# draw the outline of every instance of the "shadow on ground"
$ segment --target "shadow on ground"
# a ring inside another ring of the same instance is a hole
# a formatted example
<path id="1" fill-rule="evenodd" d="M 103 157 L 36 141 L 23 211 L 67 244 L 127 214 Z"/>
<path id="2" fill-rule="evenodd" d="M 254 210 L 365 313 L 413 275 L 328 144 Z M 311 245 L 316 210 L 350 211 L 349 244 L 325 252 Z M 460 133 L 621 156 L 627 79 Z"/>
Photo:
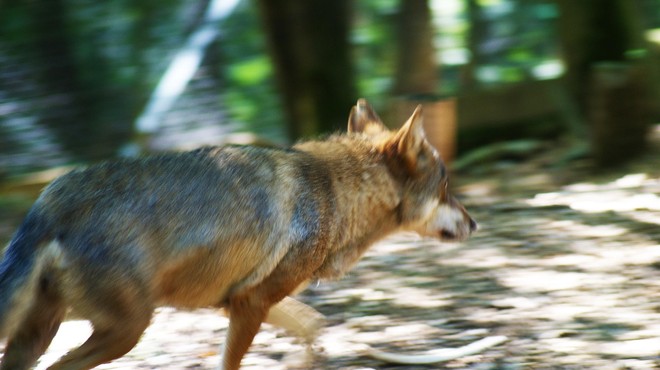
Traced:
<path id="1" fill-rule="evenodd" d="M 476 175 L 470 173 L 458 174 L 457 190 L 462 193 L 464 202 L 481 225 L 480 233 L 463 245 L 444 244 L 410 235 L 398 235 L 377 245 L 350 274 L 340 281 L 319 283 L 302 293 L 299 298 L 327 316 L 328 324 L 316 341 L 313 369 L 424 369 L 439 368 L 494 369 L 660 369 L 660 153 L 653 152 L 628 167 L 596 174 L 580 161 L 560 168 L 553 165 L 557 152 L 548 152 L 528 162 L 501 164 Z M 224 339 L 228 321 L 212 311 L 179 312 L 161 308 L 141 342 L 128 355 L 99 369 L 213 369 L 219 361 L 219 348 Z M 458 347 L 489 335 L 506 335 L 510 340 L 479 354 L 431 366 L 390 365 L 362 354 L 363 344 L 395 352 L 416 353 L 440 347 Z M 277 369 L 294 368 L 306 347 L 280 329 L 264 326 L 243 364 L 245 369 Z M 89 330 L 85 322 L 66 322 L 40 368 L 86 337 Z M 5 235 L 19 221 L 8 215 L 1 228 Z"/>

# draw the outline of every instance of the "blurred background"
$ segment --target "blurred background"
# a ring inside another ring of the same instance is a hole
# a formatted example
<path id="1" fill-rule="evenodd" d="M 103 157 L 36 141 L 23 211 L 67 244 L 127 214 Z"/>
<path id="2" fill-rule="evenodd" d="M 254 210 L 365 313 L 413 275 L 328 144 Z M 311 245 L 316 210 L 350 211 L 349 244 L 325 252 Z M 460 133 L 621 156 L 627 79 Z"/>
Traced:
<path id="1" fill-rule="evenodd" d="M 523 139 L 544 140 L 571 140 L 572 156 L 589 156 L 601 167 L 633 159 L 645 147 L 654 122 L 659 122 L 660 58 L 660 0 L 358 0 L 316 1 L 179 0 L 103 1 L 74 0 L 8 1 L 0 3 L 0 179 L 64 164 L 90 162 L 116 156 L 234 141 L 262 141 L 280 144 L 344 129 L 349 109 L 358 97 L 366 97 L 390 126 L 400 125 L 417 103 L 427 107 L 427 129 L 448 160 L 480 147 Z"/>
<path id="2" fill-rule="evenodd" d="M 451 361 L 446 368 L 493 369 L 660 369 L 660 0 L 4 0 L 0 0 L 0 246 L 7 242 L 45 183 L 72 167 L 111 158 L 230 142 L 281 145 L 345 129 L 349 110 L 359 97 L 366 97 L 392 129 L 402 124 L 418 103 L 424 106 L 426 134 L 453 169 L 452 185 L 481 228 L 467 243 L 451 245 L 404 235 L 375 246 L 345 279 L 313 286 L 298 297 L 326 315 L 329 323 L 316 342 L 317 363 L 311 368 L 344 369 L 375 369 L 391 366 L 360 354 L 364 343 L 395 352 L 424 351 L 440 347 L 459 347 L 490 334 L 507 335 L 509 341 L 483 353 Z M 212 311 L 183 313 L 161 308 L 138 348 L 103 369 L 214 368 L 227 324 Z M 245 369 L 284 369 L 287 358 L 306 349 L 288 334 L 268 329 L 260 333 L 244 362 Z M 39 370 L 85 337 L 67 322 Z M 408 365 L 397 369 L 430 369 L 439 365 Z"/>

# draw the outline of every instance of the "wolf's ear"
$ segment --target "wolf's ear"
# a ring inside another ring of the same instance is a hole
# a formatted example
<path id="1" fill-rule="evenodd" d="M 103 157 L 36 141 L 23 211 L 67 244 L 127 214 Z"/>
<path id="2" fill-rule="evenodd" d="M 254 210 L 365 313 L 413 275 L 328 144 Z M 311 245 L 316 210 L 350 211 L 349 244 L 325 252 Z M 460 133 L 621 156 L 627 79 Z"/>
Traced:
<path id="1" fill-rule="evenodd" d="M 422 106 L 418 105 L 415 110 L 403 126 L 399 130 L 393 138 L 391 144 L 396 150 L 397 154 L 405 160 L 411 170 L 415 170 L 417 167 L 417 163 L 421 160 L 420 156 L 423 155 L 423 145 L 426 140 L 425 132 L 423 127 Z"/>
<path id="2" fill-rule="evenodd" d="M 348 133 L 364 133 L 370 135 L 381 133 L 386 130 L 386 129 L 382 121 L 365 99 L 359 99 L 356 105 L 352 109 L 348 121 Z"/>

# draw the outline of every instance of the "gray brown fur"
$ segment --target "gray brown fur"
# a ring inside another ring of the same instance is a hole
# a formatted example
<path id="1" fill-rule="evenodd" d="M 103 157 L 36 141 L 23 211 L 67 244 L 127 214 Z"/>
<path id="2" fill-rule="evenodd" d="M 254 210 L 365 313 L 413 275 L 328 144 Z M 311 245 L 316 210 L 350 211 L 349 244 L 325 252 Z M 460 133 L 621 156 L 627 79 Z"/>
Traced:
<path id="1" fill-rule="evenodd" d="M 158 155 L 141 159 L 125 159 L 76 170 L 53 181 L 41 194 L 7 249 L 0 265 L 0 336 L 9 338 L 0 369 L 29 369 L 48 346 L 68 309 L 91 322 L 95 330 L 88 341 L 59 360 L 49 369 L 88 369 L 123 355 L 137 343 L 155 308 L 164 305 L 182 308 L 225 307 L 231 318 L 223 362 L 224 370 L 236 369 L 270 307 L 310 280 L 339 277 L 357 262 L 371 244 L 393 232 L 406 229 L 437 238 L 464 239 L 477 227 L 459 203 L 446 192 L 446 172 L 437 152 L 425 140 L 418 109 L 399 132 L 388 132 L 368 104 L 361 99 L 349 117 L 349 133 L 318 141 L 303 142 L 287 149 L 240 146 L 209 147 L 190 152 Z"/>

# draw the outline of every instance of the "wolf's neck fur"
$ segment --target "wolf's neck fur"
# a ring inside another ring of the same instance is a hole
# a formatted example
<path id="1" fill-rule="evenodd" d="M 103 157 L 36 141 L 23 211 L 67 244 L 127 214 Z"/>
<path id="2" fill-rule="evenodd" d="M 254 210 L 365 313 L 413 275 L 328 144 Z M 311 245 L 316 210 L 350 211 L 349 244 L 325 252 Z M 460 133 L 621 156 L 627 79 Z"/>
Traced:
<path id="1" fill-rule="evenodd" d="M 333 223 L 338 226 L 331 235 L 332 245 L 328 246 L 330 251 L 328 258 L 317 274 L 318 278 L 330 278 L 339 277 L 357 261 L 370 245 L 395 231 L 399 228 L 397 209 L 401 200 L 400 186 L 389 171 L 382 154 L 368 141 L 355 136 L 341 135 L 329 141 L 304 143 L 296 145 L 296 149 L 306 152 L 322 162 L 336 174 L 332 176 L 335 204 L 336 210 L 333 215 L 338 219 Z"/>

